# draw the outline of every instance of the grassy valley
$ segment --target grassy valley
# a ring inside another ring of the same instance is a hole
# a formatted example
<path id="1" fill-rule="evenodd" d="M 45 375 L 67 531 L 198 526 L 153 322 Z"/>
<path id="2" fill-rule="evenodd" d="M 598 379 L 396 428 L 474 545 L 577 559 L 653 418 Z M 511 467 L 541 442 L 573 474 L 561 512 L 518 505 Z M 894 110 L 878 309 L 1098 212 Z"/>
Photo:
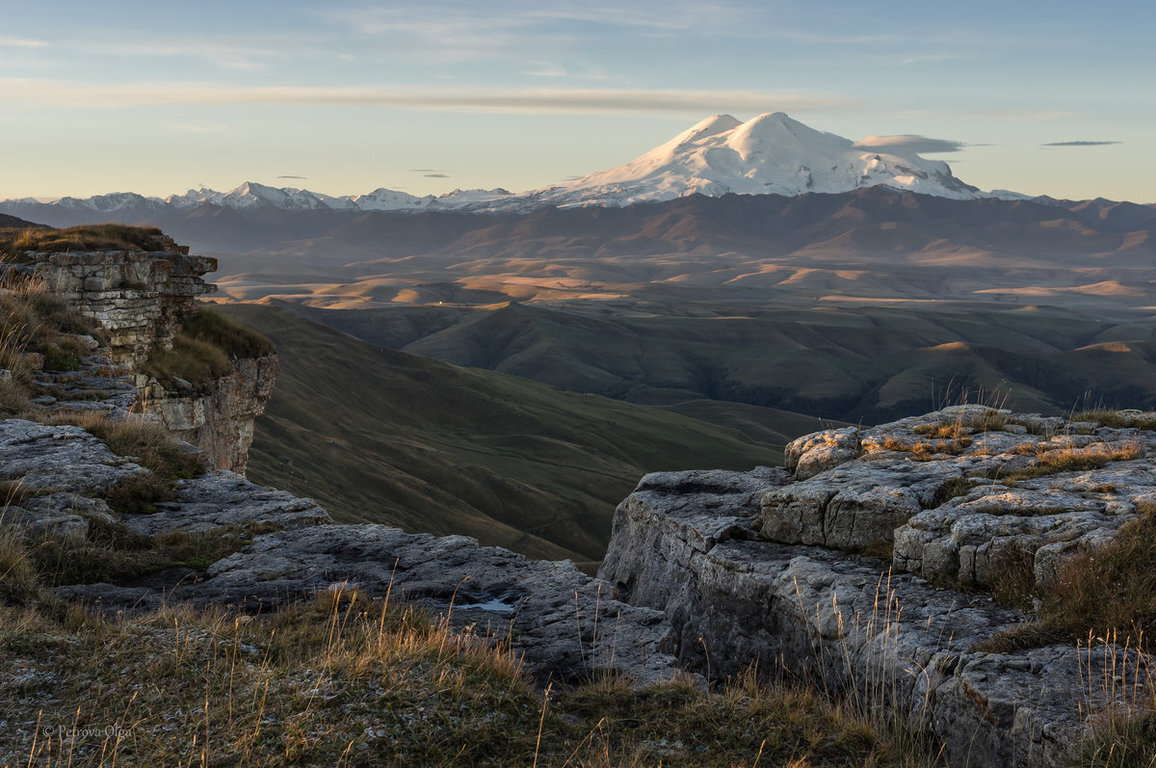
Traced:
<path id="1" fill-rule="evenodd" d="M 519 377 L 456 366 L 374 346 L 280 308 L 261 305 L 231 305 L 222 308 L 228 315 L 269 336 L 281 353 L 282 372 L 265 416 L 259 419 L 248 471 L 253 480 L 317 498 L 339 521 L 386 522 L 414 531 L 467 534 L 538 557 L 569 558 L 588 563 L 599 560 L 608 540 L 613 509 L 645 472 L 706 467 L 744 468 L 781 462 L 781 441 L 759 442 L 733 429 L 713 425 L 674 412 L 564 391 Z M 819 420 L 795 417 L 780 433 L 768 427 L 761 436 L 786 438 L 821 427 Z"/>
<path id="2" fill-rule="evenodd" d="M 940 302 L 930 304 L 843 306 L 668 304 L 640 303 L 505 304 L 487 308 L 431 306 L 328 311 L 294 304 L 296 311 L 374 343 L 455 363 L 515 374 L 571 390 L 670 408 L 765 439 L 765 424 L 787 424 L 798 413 L 850 422 L 876 423 L 952 403 L 963 397 L 994 399 L 1018 410 L 1062 413 L 1091 404 L 1118 407 L 1156 407 L 1156 325 L 1143 312 L 1109 319 L 1057 307 Z"/>

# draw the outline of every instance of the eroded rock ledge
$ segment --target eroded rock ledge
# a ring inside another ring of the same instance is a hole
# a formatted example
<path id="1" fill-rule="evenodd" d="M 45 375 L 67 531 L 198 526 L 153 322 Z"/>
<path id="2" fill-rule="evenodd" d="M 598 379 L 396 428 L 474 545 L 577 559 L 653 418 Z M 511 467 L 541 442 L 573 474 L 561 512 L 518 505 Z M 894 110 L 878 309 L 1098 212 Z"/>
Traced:
<path id="1" fill-rule="evenodd" d="M 39 404 L 50 407 L 123 413 L 131 410 L 152 415 L 176 437 L 200 448 L 215 468 L 244 473 L 256 417 L 261 414 L 272 393 L 279 366 L 277 355 L 230 359 L 231 370 L 207 387 L 195 388 L 182 381 L 158 381 L 142 371 L 153 349 L 169 349 L 185 321 L 199 310 L 196 299 L 217 289 L 202 276 L 217 269 L 216 259 L 188 254 L 189 249 L 162 235 L 156 235 L 155 248 L 147 251 L 112 251 L 26 252 L 23 262 L 2 264 L 1 268 L 39 280 L 76 312 L 98 322 L 107 338 L 107 347 L 98 348 L 91 336 L 92 353 L 84 358 L 78 371 L 40 373 L 37 377 L 48 393 L 38 399 Z"/>
<path id="2" fill-rule="evenodd" d="M 750 473 L 704 471 L 647 475 L 616 512 L 612 541 L 599 576 L 615 584 L 619 599 L 664 611 L 672 629 L 673 652 L 684 662 L 716 678 L 751 667 L 781 668 L 840 693 L 852 693 L 875 707 L 889 707 L 912 727 L 930 731 L 952 764 L 971 766 L 1051 766 L 1064 764 L 1074 743 L 1089 730 L 1088 716 L 1112 703 L 1102 681 L 1137 673 L 1137 655 L 1120 647 L 1056 645 L 1008 654 L 975 652 L 976 643 L 1030 618 L 980 595 L 935 588 L 921 576 L 930 575 L 982 586 L 1001 576 L 992 566 L 1011 551 L 1026 557 L 1037 583 L 1046 583 L 1060 559 L 1082 549 L 1101 545 L 1152 501 L 1156 478 L 1150 456 L 1156 435 L 1126 423 L 1151 424 L 1155 414 L 1116 414 L 1116 428 L 962 406 L 866 430 L 842 429 L 806 436 L 788 446 L 788 471 L 763 469 Z M 856 550 L 884 551 L 894 542 L 894 560 L 855 555 Z"/>
<path id="3" fill-rule="evenodd" d="M 682 675 L 675 659 L 663 650 L 669 633 L 660 611 L 615 601 L 610 585 L 581 573 L 571 562 L 536 562 L 501 548 L 483 547 L 469 537 L 410 534 L 382 525 L 333 525 L 324 510 L 311 500 L 254 485 L 240 475 L 222 470 L 179 482 L 174 501 L 159 502 L 151 514 L 119 514 L 103 499 L 109 488 L 146 471 L 130 457 L 115 455 L 102 441 L 75 425 L 51 426 L 15 419 L 0 421 L 0 482 L 16 483 L 19 493 L 0 517 L 0 526 L 20 526 L 34 536 L 85 537 L 91 524 L 119 525 L 149 537 L 215 533 L 252 542 L 203 571 L 181 567 L 155 573 L 133 582 L 65 585 L 57 593 L 112 611 L 141 611 L 174 602 L 223 606 L 246 612 L 270 611 L 325 590 L 354 588 L 369 596 L 404 597 L 450 617 L 455 625 L 497 640 L 509 639 L 532 673 L 542 679 L 571 680 L 607 672 L 623 674 L 642 684 Z"/>

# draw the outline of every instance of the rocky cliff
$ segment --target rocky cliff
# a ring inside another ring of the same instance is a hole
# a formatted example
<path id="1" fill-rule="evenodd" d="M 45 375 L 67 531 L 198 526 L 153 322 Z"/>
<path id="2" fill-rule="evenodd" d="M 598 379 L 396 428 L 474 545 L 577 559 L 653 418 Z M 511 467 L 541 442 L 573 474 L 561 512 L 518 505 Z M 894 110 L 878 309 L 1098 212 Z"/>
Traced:
<path id="1" fill-rule="evenodd" d="M 1041 628 L 1030 611 L 1082 553 L 1094 559 L 1118 538 L 1156 514 L 1156 478 L 1151 457 L 1156 444 L 1156 414 L 1106 414 L 1111 424 L 1050 419 L 963 406 L 864 430 L 849 428 L 812 434 L 789 444 L 787 470 L 649 474 L 617 510 L 612 541 L 599 576 L 616 585 L 616 596 L 630 603 L 662 610 L 672 629 L 672 650 L 682 662 L 718 678 L 750 667 L 779 668 L 891 715 L 944 746 L 943 754 L 953 766 L 1065 765 L 1076 743 L 1089 732 L 1099 713 L 1135 714 L 1152 703 L 1147 654 L 1102 639 L 1109 627 L 1094 627 L 1080 639 L 1057 629 L 1063 620 Z M 1002 588 L 1005 606 L 991 599 Z"/>
<path id="2" fill-rule="evenodd" d="M 214 291 L 215 286 L 202 280 L 204 275 L 217 269 L 216 259 L 188 254 L 188 248 L 176 245 L 170 238 L 157 234 L 153 250 L 27 252 L 19 263 L 3 265 L 6 269 L 34 279 L 65 300 L 68 307 L 99 323 L 107 346 L 82 364 L 82 371 L 40 375 L 43 382 L 71 406 L 92 407 L 93 402 L 107 401 L 92 384 L 93 378 L 122 378 L 120 389 L 136 388 L 137 396 L 132 409 L 154 416 L 177 437 L 200 448 L 216 468 L 244 473 L 255 418 L 262 413 L 271 394 L 278 369 L 277 355 L 266 354 L 255 357 L 230 356 L 227 370 L 198 386 L 173 375 L 162 381 L 148 370 L 150 358 L 160 350 L 170 350 L 185 323 L 199 311 L 197 297 Z"/>

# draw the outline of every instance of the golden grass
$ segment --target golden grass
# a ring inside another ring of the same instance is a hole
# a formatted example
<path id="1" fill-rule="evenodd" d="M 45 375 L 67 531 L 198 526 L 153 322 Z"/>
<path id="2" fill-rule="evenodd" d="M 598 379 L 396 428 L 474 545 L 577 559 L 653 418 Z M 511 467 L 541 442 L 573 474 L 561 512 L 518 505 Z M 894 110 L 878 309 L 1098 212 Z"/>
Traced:
<path id="1" fill-rule="evenodd" d="M 54 619 L 27 607 L 0 607 L 0 675 L 21 671 L 6 687 L 8 738 L 0 741 L 0 763 L 103 765 L 359 765 L 694 766 L 890 766 L 930 764 L 930 760 L 902 752 L 862 719 L 806 689 L 760 683 L 753 674 L 742 676 L 713 695 L 680 681 L 637 690 L 608 677 L 575 688 L 536 690 L 508 647 L 452 630 L 444 619 L 431 619 L 411 607 L 365 598 L 352 590 L 338 589 L 270 616 L 254 617 L 176 607 L 135 618 L 99 618 L 74 611 Z"/>
<path id="2" fill-rule="evenodd" d="M 61 229 L 43 227 L 19 229 L 13 228 L 0 229 L 0 260 L 20 260 L 27 251 L 50 252 L 113 250 L 136 251 L 147 251 L 158 250 L 157 238 L 163 235 L 160 229 L 149 227 L 138 227 L 116 224 L 98 224 L 77 226 Z"/>
<path id="3" fill-rule="evenodd" d="M 1125 461 L 1139 458 L 1144 455 L 1144 450 L 1137 440 L 1121 443 L 1098 443 L 1083 447 L 1068 447 L 1047 449 L 1031 446 L 1036 459 L 1030 466 L 1005 474 L 1005 479 L 1011 481 L 1030 479 L 1068 471 L 1086 471 L 1100 468 L 1113 461 Z"/>
<path id="4" fill-rule="evenodd" d="M 944 455 L 959 455 L 972 445 L 972 440 L 966 437 L 955 439 L 938 439 L 910 442 L 888 436 L 881 444 L 883 449 L 893 451 L 902 452 L 910 454 L 912 459 L 918 461 L 928 461 Z"/>

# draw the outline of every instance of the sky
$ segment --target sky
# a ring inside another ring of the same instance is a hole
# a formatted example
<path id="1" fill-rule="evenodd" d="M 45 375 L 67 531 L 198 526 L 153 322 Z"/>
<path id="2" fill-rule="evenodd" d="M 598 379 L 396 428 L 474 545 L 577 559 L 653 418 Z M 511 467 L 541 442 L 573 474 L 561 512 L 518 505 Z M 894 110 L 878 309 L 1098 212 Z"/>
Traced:
<path id="1" fill-rule="evenodd" d="M 629 161 L 711 114 L 729 113 L 743 120 L 779 110 L 815 128 L 856 140 L 871 136 L 916 135 L 963 180 L 978 187 L 1077 199 L 1098 197 L 1156 203 L 1156 45 L 1156 4 L 1143 0 L 1091 3 L 1056 0 L 944 2 L 660 0 L 561 2 L 554 0 L 379 2 L 268 0 L 130 1 L 0 0 L 0 199 L 132 191 L 161 197 L 203 186 L 225 191 L 248 181 L 339 195 L 365 193 L 382 186 L 421 195 L 473 188 L 533 189 Z"/>

